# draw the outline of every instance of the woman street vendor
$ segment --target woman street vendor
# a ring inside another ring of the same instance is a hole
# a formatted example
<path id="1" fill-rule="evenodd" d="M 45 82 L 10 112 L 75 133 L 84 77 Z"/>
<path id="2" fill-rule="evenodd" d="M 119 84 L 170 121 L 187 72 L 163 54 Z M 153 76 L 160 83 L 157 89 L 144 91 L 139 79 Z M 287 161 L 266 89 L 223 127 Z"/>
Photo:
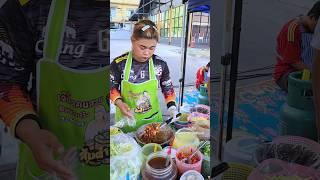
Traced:
<path id="1" fill-rule="evenodd" d="M 134 131 L 142 125 L 153 122 L 162 122 L 162 115 L 158 95 L 158 87 L 160 86 L 165 99 L 170 116 L 173 117 L 177 114 L 175 99 L 175 94 L 172 81 L 169 75 L 169 69 L 167 63 L 154 53 L 156 46 L 159 41 L 159 33 L 155 24 L 149 20 L 142 20 L 135 24 L 131 38 L 132 50 L 121 55 L 114 59 L 111 64 L 110 73 L 110 79 L 111 83 L 110 96 L 111 101 L 116 105 L 116 109 L 115 122 L 119 121 L 124 118 L 135 119 L 137 123 L 133 126 L 124 125 L 123 132 L 129 132 Z"/>

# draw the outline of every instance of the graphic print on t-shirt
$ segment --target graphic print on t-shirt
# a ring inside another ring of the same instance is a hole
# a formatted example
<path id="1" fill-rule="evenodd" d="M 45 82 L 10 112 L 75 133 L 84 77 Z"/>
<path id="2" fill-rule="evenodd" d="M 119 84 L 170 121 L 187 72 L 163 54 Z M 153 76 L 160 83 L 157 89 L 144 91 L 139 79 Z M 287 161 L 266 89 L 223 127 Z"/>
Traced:
<path id="1" fill-rule="evenodd" d="M 64 42 L 61 50 L 61 54 L 71 55 L 72 57 L 77 58 L 83 57 L 84 52 L 86 47 L 85 44 L 83 44 L 77 41 L 77 32 L 74 24 L 70 23 L 72 24 L 66 26 L 65 28 L 64 37 Z M 43 45 L 46 31 L 47 27 L 45 25 L 42 29 L 42 35 L 41 39 L 37 41 L 36 46 L 36 52 L 42 54 L 43 52 Z"/>

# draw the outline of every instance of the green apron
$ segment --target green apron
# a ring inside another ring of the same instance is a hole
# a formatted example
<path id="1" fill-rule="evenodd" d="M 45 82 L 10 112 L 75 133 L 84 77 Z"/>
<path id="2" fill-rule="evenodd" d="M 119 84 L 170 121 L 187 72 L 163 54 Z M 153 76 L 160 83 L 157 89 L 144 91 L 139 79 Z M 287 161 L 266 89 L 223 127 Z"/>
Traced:
<path id="1" fill-rule="evenodd" d="M 134 112 L 134 116 L 137 122 L 135 126 L 131 127 L 127 125 L 123 128 L 123 132 L 129 132 L 137 130 L 141 126 L 148 123 L 155 122 L 162 122 L 162 115 L 160 106 L 158 98 L 158 80 L 156 79 L 154 67 L 152 58 L 149 59 L 149 77 L 150 79 L 142 83 L 133 83 L 129 82 L 129 78 L 131 69 L 132 61 L 132 52 L 129 52 L 127 61 L 125 66 L 124 73 L 124 78 L 121 82 L 121 95 L 123 100 Z M 117 121 L 122 120 L 123 116 L 118 106 L 116 109 L 116 113 L 115 117 Z"/>
<path id="2" fill-rule="evenodd" d="M 53 0 L 50 9 L 50 16 L 48 20 L 49 27 L 47 32 L 43 59 L 40 60 L 37 65 L 37 76 L 38 110 L 41 126 L 45 129 L 53 133 L 64 146 L 66 151 L 75 147 L 77 156 L 72 160 L 73 170 L 79 180 L 100 179 L 108 179 L 109 175 L 109 168 L 107 165 L 107 156 L 109 158 L 107 126 L 107 122 L 109 109 L 107 101 L 108 97 L 108 67 L 104 67 L 96 70 L 80 70 L 70 69 L 61 65 L 58 63 L 59 53 L 61 48 L 65 22 L 68 14 L 69 0 Z M 54 177 L 46 172 L 40 170 L 32 155 L 30 149 L 22 142 L 20 145 L 17 180 L 41 179 L 54 179 Z"/>

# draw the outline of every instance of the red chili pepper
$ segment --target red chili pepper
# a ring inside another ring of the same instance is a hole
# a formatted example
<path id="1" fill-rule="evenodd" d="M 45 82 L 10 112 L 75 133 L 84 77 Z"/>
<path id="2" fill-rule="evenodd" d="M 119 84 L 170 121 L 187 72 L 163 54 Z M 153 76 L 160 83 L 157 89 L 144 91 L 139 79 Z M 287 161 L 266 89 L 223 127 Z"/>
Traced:
<path id="1" fill-rule="evenodd" d="M 182 152 L 178 152 L 180 153 L 176 153 L 178 154 L 176 155 L 179 160 L 181 160 L 185 158 L 189 158 L 187 157 L 191 156 L 191 153 L 186 154 Z M 191 159 L 191 164 L 194 164 L 198 162 L 199 160 L 200 162 L 200 158 L 196 155 L 194 155 Z"/>

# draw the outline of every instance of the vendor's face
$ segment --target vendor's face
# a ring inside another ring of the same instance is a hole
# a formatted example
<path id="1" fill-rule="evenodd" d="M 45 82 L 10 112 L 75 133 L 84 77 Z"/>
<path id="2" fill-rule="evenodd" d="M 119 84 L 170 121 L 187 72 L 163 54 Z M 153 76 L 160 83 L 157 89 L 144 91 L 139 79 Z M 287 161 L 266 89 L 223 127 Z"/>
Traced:
<path id="1" fill-rule="evenodd" d="M 152 39 L 141 39 L 137 40 L 132 40 L 132 47 L 133 55 L 134 59 L 140 62 L 144 62 L 148 60 L 154 53 L 157 43 L 157 41 Z"/>

